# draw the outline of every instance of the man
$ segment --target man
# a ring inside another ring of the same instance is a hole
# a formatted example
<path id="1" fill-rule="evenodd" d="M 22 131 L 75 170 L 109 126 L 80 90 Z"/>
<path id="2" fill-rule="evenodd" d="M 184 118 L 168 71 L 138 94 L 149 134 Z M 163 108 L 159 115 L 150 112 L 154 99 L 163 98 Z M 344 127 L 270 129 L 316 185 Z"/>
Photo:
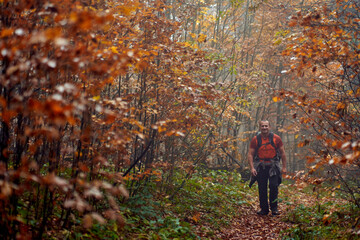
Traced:
<path id="1" fill-rule="evenodd" d="M 279 215 L 277 197 L 278 199 L 278 187 L 281 182 L 281 173 L 286 173 L 286 157 L 282 139 L 277 135 L 270 132 L 270 125 L 268 120 L 263 120 L 259 122 L 260 134 L 252 139 L 250 145 L 248 156 L 248 160 L 252 176 L 250 187 L 254 181 L 258 181 L 259 197 L 261 211 L 257 212 L 260 215 L 266 215 L 269 213 L 268 192 L 267 187 L 269 181 L 269 188 L 270 192 L 269 194 L 270 208 L 272 212 L 272 215 Z M 280 173 L 280 157 L 282 161 L 282 168 Z"/>

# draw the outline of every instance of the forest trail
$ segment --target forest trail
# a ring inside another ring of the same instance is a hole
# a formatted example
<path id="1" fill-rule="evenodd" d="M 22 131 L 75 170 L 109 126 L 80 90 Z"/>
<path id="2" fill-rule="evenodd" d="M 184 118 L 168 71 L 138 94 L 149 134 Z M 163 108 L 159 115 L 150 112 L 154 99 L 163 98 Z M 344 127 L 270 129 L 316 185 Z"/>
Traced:
<path id="1" fill-rule="evenodd" d="M 259 216 L 256 212 L 260 210 L 258 204 L 258 196 L 255 190 L 247 196 L 246 194 L 247 204 L 239 205 L 237 217 L 234 218 L 230 227 L 227 227 L 215 235 L 220 239 L 236 240 L 245 239 L 264 239 L 268 240 L 277 239 L 281 239 L 280 234 L 283 230 L 291 227 L 293 223 L 285 222 L 286 215 L 297 206 L 301 205 L 310 206 L 315 204 L 312 195 L 306 194 L 302 191 L 300 187 L 295 188 L 282 184 L 279 189 L 279 195 L 282 200 L 279 203 L 279 207 L 280 215 L 272 217 L 271 212 L 266 216 Z"/>
<path id="2" fill-rule="evenodd" d="M 266 216 L 259 216 L 256 212 L 260 210 L 258 206 L 258 195 L 253 192 L 254 195 L 246 195 L 247 200 L 247 204 L 239 205 L 237 217 L 233 218 L 231 226 L 224 229 L 216 234 L 216 238 L 229 240 L 260 239 L 270 240 L 277 239 L 281 239 L 281 232 L 289 228 L 293 225 L 291 222 L 286 222 L 289 213 L 299 206 L 305 206 L 310 207 L 316 204 L 325 204 L 329 201 L 333 203 L 336 202 L 340 205 L 345 205 L 346 201 L 330 197 L 326 197 L 316 200 L 314 197 L 313 193 L 305 193 L 303 190 L 304 185 L 293 187 L 295 186 L 286 185 L 282 184 L 279 189 L 279 195 L 281 200 L 279 203 L 279 207 L 280 215 L 272 217 L 271 212 Z"/>
<path id="3" fill-rule="evenodd" d="M 271 213 L 267 216 L 260 216 L 256 214 L 257 209 L 250 205 L 242 205 L 239 209 L 239 216 L 233 219 L 232 225 L 221 233 L 216 236 L 222 239 L 236 240 L 253 239 L 280 239 L 279 235 L 281 231 L 285 229 L 292 225 L 290 223 L 286 223 L 282 220 L 286 213 L 283 210 L 279 216 L 272 216 Z M 286 209 L 280 205 L 281 210 Z"/>

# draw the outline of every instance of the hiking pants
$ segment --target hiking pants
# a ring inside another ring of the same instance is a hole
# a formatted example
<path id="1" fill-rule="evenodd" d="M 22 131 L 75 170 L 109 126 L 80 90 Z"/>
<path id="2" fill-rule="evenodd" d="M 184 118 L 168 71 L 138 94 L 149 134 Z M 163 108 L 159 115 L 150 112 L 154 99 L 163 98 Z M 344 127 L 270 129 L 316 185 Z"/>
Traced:
<path id="1" fill-rule="evenodd" d="M 270 209 L 273 211 L 277 210 L 278 200 L 277 202 L 278 194 L 279 179 L 277 175 L 275 175 L 271 177 L 269 175 L 270 166 L 266 166 L 265 168 L 261 167 L 260 166 L 260 170 L 257 174 L 258 187 L 259 191 L 259 198 L 261 211 L 268 213 L 269 211 L 269 204 L 270 201 Z M 268 181 L 269 183 L 269 202 L 268 203 Z"/>

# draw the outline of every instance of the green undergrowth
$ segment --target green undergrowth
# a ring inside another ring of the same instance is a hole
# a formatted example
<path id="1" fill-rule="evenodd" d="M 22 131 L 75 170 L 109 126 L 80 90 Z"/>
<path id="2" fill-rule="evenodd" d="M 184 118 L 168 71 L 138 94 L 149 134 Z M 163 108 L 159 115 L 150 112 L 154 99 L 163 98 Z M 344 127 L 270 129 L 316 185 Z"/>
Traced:
<path id="1" fill-rule="evenodd" d="M 170 192 L 163 188 L 159 188 L 159 183 L 148 181 L 145 183 L 139 183 L 136 191 L 137 193 L 122 203 L 120 211 L 125 219 L 125 225 L 121 228 L 112 221 L 104 225 L 94 225 L 87 233 L 80 236 L 72 236 L 76 239 L 167 239 L 216 239 L 216 232 L 225 227 L 230 227 L 231 219 L 238 214 L 237 209 L 242 204 L 247 204 L 244 200 L 245 192 L 244 193 L 245 184 L 242 179 L 240 174 L 235 171 L 216 170 L 203 170 L 205 171 L 195 173 L 191 178 L 187 180 L 181 189 L 170 199 L 171 195 L 177 187 L 181 185 L 184 177 L 180 172 L 176 173 L 174 179 L 180 179 L 171 185 Z"/>
<path id="2" fill-rule="evenodd" d="M 132 194 L 126 201 L 121 201 L 119 212 L 124 217 L 124 226 L 120 226 L 116 223 L 111 221 L 103 225 L 95 224 L 90 230 L 74 233 L 65 232 L 61 234 L 68 239 L 159 239 L 163 240 L 170 239 L 217 239 L 218 233 L 231 228 L 234 220 L 243 213 L 238 210 L 245 204 L 257 205 L 257 184 L 249 190 L 247 179 L 242 179 L 240 174 L 235 171 L 213 170 L 203 170 L 192 175 L 173 197 L 173 193 L 183 182 L 185 175 L 180 172 L 174 172 L 172 184 L 166 185 L 158 181 L 149 179 L 129 182 L 128 188 Z M 282 214 L 281 220 L 290 224 L 289 228 L 282 230 L 281 239 L 360 239 L 360 209 L 349 201 L 337 187 L 331 186 L 311 186 L 300 188 L 285 180 L 281 185 L 279 199 Z M 242 229 L 246 231 L 252 229 Z"/>
<path id="3" fill-rule="evenodd" d="M 237 214 L 236 210 L 239 205 L 244 203 L 240 189 L 242 189 L 244 184 L 239 173 L 226 171 L 217 171 L 209 170 L 195 173 L 170 200 L 170 194 L 164 194 L 155 189 L 155 185 L 148 184 L 139 194 L 132 197 L 127 201 L 124 207 L 127 223 L 122 232 L 125 239 L 213 239 L 216 231 L 225 226 L 229 226 L 231 218 Z M 174 184 L 173 190 L 182 184 L 183 176 L 178 172 L 175 178 L 180 180 Z"/>
<path id="4" fill-rule="evenodd" d="M 360 209 L 354 204 L 340 191 L 333 191 L 337 187 L 326 185 L 328 186 L 316 186 L 312 185 L 302 189 L 296 189 L 297 194 L 302 193 L 303 195 L 299 196 L 300 201 L 296 204 L 291 201 L 297 196 L 286 196 L 286 204 L 289 206 L 293 205 L 291 210 L 283 217 L 283 221 L 291 223 L 293 226 L 283 231 L 283 239 L 289 239 L 293 240 L 308 239 L 360 239 Z"/>
<path id="5" fill-rule="evenodd" d="M 170 207 L 176 214 L 186 221 L 190 222 L 195 225 L 200 226 L 198 229 L 202 237 L 213 237 L 216 231 L 219 231 L 223 227 L 230 226 L 232 218 L 238 214 L 237 210 L 240 205 L 246 203 L 244 196 L 244 184 L 241 178 L 241 175 L 235 172 L 221 171 L 209 171 L 194 176 L 189 180 L 184 188 L 182 188 L 171 203 Z"/>

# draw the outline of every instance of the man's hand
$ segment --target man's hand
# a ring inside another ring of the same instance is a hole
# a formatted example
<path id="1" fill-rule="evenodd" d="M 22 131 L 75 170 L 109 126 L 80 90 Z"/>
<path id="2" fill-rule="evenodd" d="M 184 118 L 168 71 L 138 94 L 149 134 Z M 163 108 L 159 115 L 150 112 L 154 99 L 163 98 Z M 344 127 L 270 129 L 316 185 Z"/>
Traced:
<path id="1" fill-rule="evenodd" d="M 252 168 L 251 171 L 252 175 L 255 176 L 257 175 L 257 172 L 255 168 Z"/>
<path id="2" fill-rule="evenodd" d="M 281 169 L 282 174 L 286 174 L 287 172 L 287 171 L 286 167 L 282 167 L 282 171 Z"/>

